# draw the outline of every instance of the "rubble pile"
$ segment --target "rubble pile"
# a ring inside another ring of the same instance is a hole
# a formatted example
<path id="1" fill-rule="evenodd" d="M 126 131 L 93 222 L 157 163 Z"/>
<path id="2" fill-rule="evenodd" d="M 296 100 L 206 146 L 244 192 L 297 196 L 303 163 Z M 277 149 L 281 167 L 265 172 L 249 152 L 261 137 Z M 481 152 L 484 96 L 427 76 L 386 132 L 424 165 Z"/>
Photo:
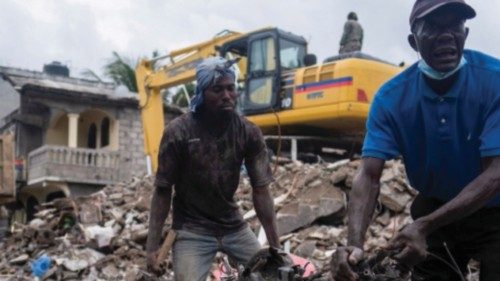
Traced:
<path id="1" fill-rule="evenodd" d="M 15 224 L 11 237 L 0 243 L 0 247 L 4 250 L 0 253 L 0 280 L 32 280 L 30 264 L 37 258 L 43 255 L 50 257 L 52 261 L 52 265 L 45 275 L 43 280 L 141 280 L 149 274 L 145 270 L 145 259 L 144 246 L 147 235 L 147 227 L 150 201 L 153 188 L 153 177 L 145 177 L 141 179 L 136 178 L 130 182 L 106 187 L 102 190 L 89 196 L 74 199 L 68 198 L 61 198 L 42 205 L 32 221 L 27 225 Z"/>
<path id="2" fill-rule="evenodd" d="M 148 280 L 148 274 L 145 270 L 145 256 L 144 247 L 147 234 L 149 206 L 153 189 L 153 177 L 146 177 L 107 187 L 89 196 L 76 198 L 61 198 L 40 206 L 35 218 L 26 225 L 15 224 L 11 235 L 0 242 L 0 280 L 32 280 L 32 262 L 43 255 L 50 257 L 52 264 L 41 280 Z M 329 260 L 337 247 L 346 244 L 347 235 L 346 214 L 348 195 L 359 160 L 352 161 L 344 160 L 335 163 L 307 164 L 279 159 L 281 164 L 276 167 L 275 180 L 270 189 L 274 199 L 281 242 L 286 250 L 300 256 L 309 258 L 316 268 L 326 273 L 329 269 Z M 407 183 L 404 168 L 400 161 L 388 161 L 382 177 L 380 203 L 368 232 L 366 247 L 369 252 L 374 252 L 386 243 L 398 229 L 409 223 L 409 203 L 416 194 Z M 251 189 L 247 176 L 243 176 L 236 197 L 245 218 L 260 238 L 264 237 L 252 206 Z M 172 274 L 169 270 L 160 280 L 172 280 Z"/>
<path id="3" fill-rule="evenodd" d="M 346 210 L 349 191 L 352 186 L 353 179 L 360 162 L 359 160 L 351 161 L 344 160 L 333 163 L 317 164 L 305 164 L 298 162 L 292 162 L 279 166 L 275 177 L 276 181 L 270 186 L 277 212 L 277 222 L 280 234 L 280 239 L 285 248 L 297 255 L 308 258 L 316 267 L 325 272 L 329 271 L 329 262 L 333 253 L 338 246 L 346 245 L 347 238 Z M 369 253 L 374 253 L 387 243 L 399 229 L 412 221 L 409 215 L 410 203 L 417 193 L 408 185 L 403 164 L 398 160 L 386 162 L 381 180 L 381 192 L 378 205 L 372 222 L 367 233 L 365 248 Z M 241 206 L 244 211 L 244 217 L 249 220 L 251 226 L 259 233 L 260 227 L 258 221 L 255 217 L 251 202 L 251 188 L 247 180 L 244 179 L 237 194 Z"/>

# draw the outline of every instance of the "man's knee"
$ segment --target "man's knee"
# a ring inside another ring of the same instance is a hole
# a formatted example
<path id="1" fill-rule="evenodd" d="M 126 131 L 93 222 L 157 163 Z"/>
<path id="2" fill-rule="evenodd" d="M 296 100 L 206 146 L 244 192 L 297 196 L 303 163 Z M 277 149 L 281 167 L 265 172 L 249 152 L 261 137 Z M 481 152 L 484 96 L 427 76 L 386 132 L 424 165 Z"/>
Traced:
<path id="1" fill-rule="evenodd" d="M 173 267 L 175 279 L 177 281 L 189 281 L 193 280 L 198 281 L 205 281 L 210 269 L 211 264 L 214 256 L 215 256 L 215 252 L 211 257 L 209 256 L 193 255 L 194 254 L 186 255 L 181 251 L 175 251 L 173 257 Z"/>
<path id="2" fill-rule="evenodd" d="M 240 231 L 223 238 L 223 250 L 230 256 L 236 260 L 239 264 L 245 264 L 256 253 L 260 250 L 261 246 L 257 239 L 255 235 L 249 228 L 245 229 Z"/>
<path id="3" fill-rule="evenodd" d="M 207 239 L 207 237 L 200 237 L 196 234 L 184 231 L 179 231 L 175 242 L 173 246 L 173 265 L 175 280 L 178 281 L 192 281 L 190 280 L 199 281 L 205 281 L 210 269 L 210 267 L 217 251 L 217 243 L 215 239 L 212 241 Z"/>

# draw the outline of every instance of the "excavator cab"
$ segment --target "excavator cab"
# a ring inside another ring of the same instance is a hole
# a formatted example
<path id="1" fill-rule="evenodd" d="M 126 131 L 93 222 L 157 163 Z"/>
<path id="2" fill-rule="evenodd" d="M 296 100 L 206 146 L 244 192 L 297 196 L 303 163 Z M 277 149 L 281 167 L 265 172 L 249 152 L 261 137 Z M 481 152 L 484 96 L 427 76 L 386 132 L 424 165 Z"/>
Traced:
<path id="1" fill-rule="evenodd" d="M 306 57 L 307 43 L 304 38 L 281 30 L 276 28 L 269 28 L 250 33 L 235 40 L 224 43 L 219 50 L 222 56 L 230 58 L 235 55 L 247 58 L 245 84 L 243 95 L 240 100 L 240 106 L 241 110 L 244 115 L 253 115 L 277 111 L 291 106 L 291 91 L 283 91 L 286 82 L 282 79 L 285 74 L 304 66 L 304 58 Z"/>

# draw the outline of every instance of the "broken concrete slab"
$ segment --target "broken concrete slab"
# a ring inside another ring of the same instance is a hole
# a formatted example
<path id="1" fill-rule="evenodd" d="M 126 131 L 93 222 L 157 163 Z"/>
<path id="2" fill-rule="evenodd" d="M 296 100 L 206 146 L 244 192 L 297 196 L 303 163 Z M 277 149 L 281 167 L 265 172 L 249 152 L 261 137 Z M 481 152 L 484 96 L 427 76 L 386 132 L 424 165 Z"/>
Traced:
<path id="1" fill-rule="evenodd" d="M 108 264 L 101 270 L 103 277 L 104 275 L 105 280 L 109 280 L 115 278 L 119 275 L 119 269 L 113 264 Z"/>
<path id="2" fill-rule="evenodd" d="M 102 212 L 101 210 L 102 200 L 101 196 L 90 196 L 86 197 L 81 197 L 77 199 L 78 201 L 77 203 L 79 207 L 78 213 L 79 215 L 79 222 L 85 225 L 90 224 L 98 224 L 102 222 Z"/>
<path id="3" fill-rule="evenodd" d="M 319 218 L 334 215 L 342 211 L 346 205 L 346 198 L 343 191 L 330 185 L 319 185 L 308 189 L 301 194 L 298 201 L 285 205 L 277 214 L 277 219 L 278 231 L 280 235 L 286 234 L 292 231 L 310 224 Z"/>
<path id="4" fill-rule="evenodd" d="M 30 227 L 35 229 L 43 227 L 47 225 L 47 221 L 43 219 L 39 218 L 35 218 L 29 222 L 29 225 Z"/>
<path id="5" fill-rule="evenodd" d="M 57 264 L 62 264 L 66 268 L 71 271 L 76 272 L 74 271 L 79 271 L 88 267 L 95 264 L 105 257 L 105 255 L 99 252 L 89 248 L 86 248 L 81 250 L 74 250 L 72 254 L 68 257 L 59 258 L 55 258 Z"/>
<path id="6" fill-rule="evenodd" d="M 98 248 L 102 248 L 111 246 L 112 240 L 116 235 L 112 226 L 100 227 L 102 226 L 96 225 L 92 225 L 90 226 L 81 226 L 84 232 L 87 242 L 94 240 Z"/>
<path id="7" fill-rule="evenodd" d="M 9 261 L 10 264 L 12 265 L 16 265 L 25 264 L 29 259 L 29 255 L 25 254 L 21 254 L 23 255 L 17 256 L 17 257 L 10 260 Z"/>
<path id="8" fill-rule="evenodd" d="M 404 211 L 407 205 L 412 201 L 413 197 L 410 193 L 398 191 L 393 185 L 386 183 L 382 183 L 381 185 L 379 199 L 382 204 L 391 210 L 396 212 L 400 212 Z"/>
<path id="9" fill-rule="evenodd" d="M 295 254 L 302 257 L 308 257 L 312 255 L 316 249 L 316 241 L 312 240 L 307 240 L 303 242 L 295 249 L 294 254 Z"/>
<path id="10" fill-rule="evenodd" d="M 342 166 L 338 169 L 332 172 L 331 175 L 330 179 L 331 183 L 335 185 L 339 185 L 343 183 L 349 187 L 352 186 L 348 183 L 352 183 L 352 178 L 353 178 L 355 174 L 355 170 L 354 170 L 350 167 L 347 165 L 343 165 L 345 166 Z"/>

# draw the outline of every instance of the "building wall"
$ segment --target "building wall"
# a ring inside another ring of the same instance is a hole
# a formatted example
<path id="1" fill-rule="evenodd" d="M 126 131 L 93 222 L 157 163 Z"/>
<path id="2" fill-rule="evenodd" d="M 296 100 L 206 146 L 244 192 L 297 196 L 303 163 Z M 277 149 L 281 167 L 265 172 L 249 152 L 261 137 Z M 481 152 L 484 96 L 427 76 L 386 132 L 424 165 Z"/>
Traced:
<path id="1" fill-rule="evenodd" d="M 20 102 L 20 98 L 18 93 L 12 86 L 9 82 L 5 80 L 0 77 L 0 118 L 2 118 L 9 114 L 16 109 L 19 108 Z"/>
<path id="2" fill-rule="evenodd" d="M 18 124 L 17 129 L 16 139 L 17 147 L 17 157 L 21 157 L 26 159 L 29 153 L 35 149 L 43 145 L 43 131 L 41 128 L 33 126 L 22 124 Z"/>
<path id="3" fill-rule="evenodd" d="M 82 184 L 72 183 L 68 185 L 70 193 L 70 196 L 74 198 L 77 197 L 83 196 L 87 196 L 99 191 L 102 187 L 103 186 L 98 186 L 88 185 Z"/>
<path id="4" fill-rule="evenodd" d="M 50 107 L 38 101 L 32 99 L 21 94 L 20 105 L 20 117 L 27 115 L 31 119 L 36 118 L 39 124 L 35 124 L 28 122 L 22 122 L 24 121 L 17 122 L 17 131 L 16 135 L 17 149 L 17 155 L 26 159 L 28 154 L 33 150 L 40 147 L 44 144 L 44 135 L 46 130 L 46 126 L 50 120 L 51 112 Z"/>
<path id="5" fill-rule="evenodd" d="M 138 109 L 134 108 L 124 108 L 118 112 L 119 115 L 117 119 L 119 135 L 118 141 L 119 143 L 119 149 L 121 153 L 120 160 L 120 178 L 124 180 L 128 180 L 135 176 L 141 176 L 147 173 L 146 162 L 146 157 L 143 150 L 142 124 L 140 118 L 140 113 Z"/>
<path id="6" fill-rule="evenodd" d="M 64 114 L 57 118 L 57 121 L 53 122 L 56 124 L 52 127 L 48 128 L 46 133 L 45 144 L 50 145 L 67 146 L 68 142 L 68 117 Z"/>

